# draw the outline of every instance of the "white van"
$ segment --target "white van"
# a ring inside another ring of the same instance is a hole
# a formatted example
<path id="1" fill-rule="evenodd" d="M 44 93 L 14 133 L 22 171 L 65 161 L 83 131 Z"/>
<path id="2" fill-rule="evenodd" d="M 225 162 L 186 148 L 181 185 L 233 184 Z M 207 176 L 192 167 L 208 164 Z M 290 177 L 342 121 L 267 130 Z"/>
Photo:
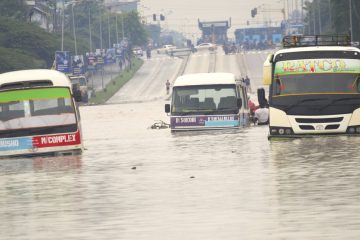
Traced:
<path id="1" fill-rule="evenodd" d="M 24 70 L 0 74 L 0 156 L 33 155 L 43 154 L 70 155 L 76 154 L 81 152 L 83 148 L 81 134 L 80 115 L 75 100 L 80 101 L 80 93 L 73 93 L 72 86 L 68 77 L 64 74 L 60 72 L 52 70 Z"/>

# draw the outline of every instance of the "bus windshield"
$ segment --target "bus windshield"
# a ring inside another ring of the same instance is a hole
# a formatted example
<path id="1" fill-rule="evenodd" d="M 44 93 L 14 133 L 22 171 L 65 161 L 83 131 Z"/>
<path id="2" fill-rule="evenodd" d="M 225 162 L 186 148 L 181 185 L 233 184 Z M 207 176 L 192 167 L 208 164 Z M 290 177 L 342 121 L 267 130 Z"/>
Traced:
<path id="1" fill-rule="evenodd" d="M 0 132 L 12 130 L 16 130 L 36 128 L 51 127 L 76 124 L 76 117 L 70 91 L 68 88 L 40 88 L 36 89 L 12 90 L 0 92 Z"/>
<path id="2" fill-rule="evenodd" d="M 172 113 L 182 115 L 210 114 L 237 114 L 239 111 L 237 103 L 236 85 L 203 85 L 199 86 L 188 86 L 174 87 L 173 93 L 172 106 Z"/>
<path id="3" fill-rule="evenodd" d="M 360 92 L 360 60 L 356 59 L 306 59 L 302 60 L 297 60 L 281 61 L 277 62 L 275 66 L 274 79 L 272 88 L 273 96 L 299 95 L 308 94 L 355 94 Z"/>

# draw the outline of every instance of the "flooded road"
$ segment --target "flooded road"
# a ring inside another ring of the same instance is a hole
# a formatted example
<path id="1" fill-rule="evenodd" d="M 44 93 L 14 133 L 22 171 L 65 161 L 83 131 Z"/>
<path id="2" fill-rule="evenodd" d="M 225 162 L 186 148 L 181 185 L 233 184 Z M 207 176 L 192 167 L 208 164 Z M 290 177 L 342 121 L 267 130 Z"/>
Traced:
<path id="1" fill-rule="evenodd" d="M 329 137 L 275 141 L 267 141 L 267 126 L 235 130 L 173 133 L 168 130 L 151 130 L 147 128 L 158 119 L 169 121 L 163 110 L 165 99 L 140 103 L 126 103 L 81 107 L 83 134 L 86 149 L 81 156 L 62 158 L 8 159 L 0 160 L 0 239 L 72 239 L 185 240 L 290 239 L 356 239 L 360 237 L 360 158 L 358 152 L 360 137 Z M 249 66 L 259 65 L 258 57 L 247 58 Z M 227 56 L 218 56 L 216 63 L 228 60 Z M 221 71 L 222 66 L 230 66 L 222 62 L 215 69 Z M 155 81 L 162 81 L 169 76 L 164 75 Z M 258 73 L 254 70 L 248 69 L 255 77 Z M 260 80 L 254 79 L 254 85 L 260 85 Z M 158 95 L 165 98 L 163 88 Z M 192 65 L 190 58 L 189 69 L 196 69 Z"/>

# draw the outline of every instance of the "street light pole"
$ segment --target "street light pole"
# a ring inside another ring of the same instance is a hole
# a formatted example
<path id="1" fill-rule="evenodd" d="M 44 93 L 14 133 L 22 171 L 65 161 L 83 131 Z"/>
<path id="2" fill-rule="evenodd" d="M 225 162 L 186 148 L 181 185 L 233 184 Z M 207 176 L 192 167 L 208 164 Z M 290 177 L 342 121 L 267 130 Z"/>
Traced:
<path id="1" fill-rule="evenodd" d="M 61 3 L 63 3 L 62 10 L 62 36 L 61 47 L 61 51 L 64 51 L 64 9 L 65 11 L 64 1 Z"/>
<path id="2" fill-rule="evenodd" d="M 73 4 L 71 5 L 72 7 L 72 13 L 73 27 L 74 42 L 75 46 L 75 55 L 77 55 L 77 46 L 76 35 L 75 26 L 74 13 L 73 8 Z"/>
<path id="3" fill-rule="evenodd" d="M 116 21 L 116 42 L 118 45 L 119 41 L 118 26 L 118 24 L 117 13 L 115 17 Z"/>
<path id="4" fill-rule="evenodd" d="M 88 52 L 92 52 L 92 37 L 91 22 L 91 11 L 89 6 L 89 33 L 90 47 L 90 51 Z"/>
<path id="5" fill-rule="evenodd" d="M 322 34 L 322 30 L 321 15 L 321 10 L 320 1 L 319 0 L 317 1 L 318 7 L 318 13 L 319 27 L 319 34 L 321 35 Z"/>
<path id="6" fill-rule="evenodd" d="M 349 4 L 350 14 L 349 13 L 350 17 L 350 30 L 351 38 L 351 42 L 353 42 L 353 30 L 352 15 L 352 0 L 349 0 Z"/>
<path id="7" fill-rule="evenodd" d="M 124 22 L 123 13 L 121 13 L 122 25 L 122 37 L 123 41 L 125 37 L 124 34 Z"/>
<path id="8" fill-rule="evenodd" d="M 102 37 L 103 37 L 102 34 L 102 14 L 101 16 L 102 12 L 100 10 L 100 47 L 101 51 L 103 48 Z"/>
<path id="9" fill-rule="evenodd" d="M 108 13 L 108 40 L 109 46 L 108 44 L 110 50 L 111 47 L 111 40 L 110 25 L 110 13 Z"/>

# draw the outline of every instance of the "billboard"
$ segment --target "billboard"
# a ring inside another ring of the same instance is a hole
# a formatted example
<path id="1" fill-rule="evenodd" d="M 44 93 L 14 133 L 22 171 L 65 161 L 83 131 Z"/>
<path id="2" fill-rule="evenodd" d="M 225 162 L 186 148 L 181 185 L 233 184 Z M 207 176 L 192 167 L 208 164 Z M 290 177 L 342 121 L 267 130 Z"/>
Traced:
<path id="1" fill-rule="evenodd" d="M 73 75 L 83 75 L 85 72 L 84 62 L 84 58 L 83 55 L 78 55 L 73 57 L 72 65 Z"/>
<path id="2" fill-rule="evenodd" d="M 58 71 L 65 73 L 71 73 L 71 55 L 69 51 L 56 51 L 55 54 L 55 69 Z"/>

